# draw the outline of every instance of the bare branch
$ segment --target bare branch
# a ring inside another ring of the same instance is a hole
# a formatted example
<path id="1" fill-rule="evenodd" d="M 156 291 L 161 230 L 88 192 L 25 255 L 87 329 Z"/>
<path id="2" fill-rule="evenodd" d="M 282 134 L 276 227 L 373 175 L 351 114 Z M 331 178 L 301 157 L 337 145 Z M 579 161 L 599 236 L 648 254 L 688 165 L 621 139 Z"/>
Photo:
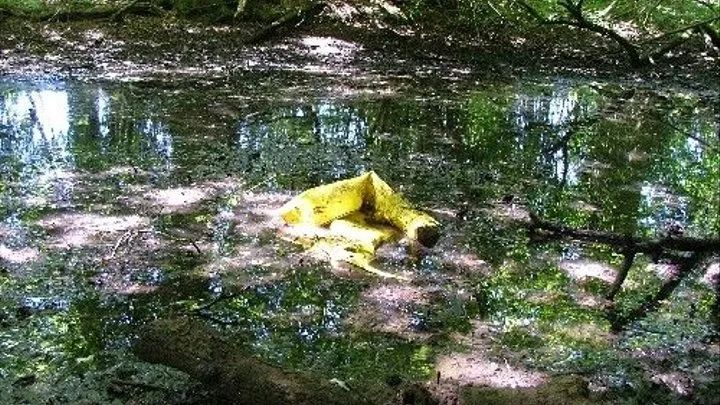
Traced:
<path id="1" fill-rule="evenodd" d="M 548 232 L 550 236 L 563 237 L 606 244 L 624 251 L 629 250 L 637 252 L 650 254 L 670 250 L 701 253 L 715 251 L 720 251 L 720 239 L 705 239 L 699 238 L 670 236 L 654 239 L 650 239 L 627 235 L 584 229 L 578 229 L 556 224 L 539 218 L 536 214 L 530 212 L 531 222 L 530 226 L 531 230 L 536 232 L 540 231 Z"/>
<path id="2" fill-rule="evenodd" d="M 676 272 L 670 279 L 666 281 L 654 295 L 650 296 L 640 305 L 624 316 L 615 318 L 611 320 L 611 330 L 615 332 L 619 332 L 631 323 L 642 318 L 659 307 L 670 296 L 683 280 L 699 263 L 704 255 L 696 253 L 688 257 L 679 257 L 674 260 L 678 267 Z"/>
<path id="3" fill-rule="evenodd" d="M 629 41 L 616 32 L 608 28 L 604 27 L 589 20 L 583 15 L 583 9 L 584 1 L 580 0 L 575 3 L 570 0 L 560 0 L 559 5 L 565 9 L 568 15 L 569 19 L 549 19 L 544 16 L 533 7 L 524 1 L 517 1 L 518 4 L 543 25 L 564 25 L 576 27 L 590 31 L 611 39 L 617 43 L 626 53 L 632 66 L 637 67 L 644 65 L 648 60 L 640 55 L 638 48 Z"/>

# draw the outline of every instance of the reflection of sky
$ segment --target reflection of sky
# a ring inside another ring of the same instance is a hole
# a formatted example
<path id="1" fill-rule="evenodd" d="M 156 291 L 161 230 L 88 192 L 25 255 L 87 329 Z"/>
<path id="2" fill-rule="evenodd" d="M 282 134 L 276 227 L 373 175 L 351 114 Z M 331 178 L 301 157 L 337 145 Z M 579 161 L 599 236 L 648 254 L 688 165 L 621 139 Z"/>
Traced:
<path id="1" fill-rule="evenodd" d="M 69 150 L 70 141 L 68 137 L 69 129 L 69 109 L 67 92 L 61 90 L 40 90 L 36 91 L 20 91 L 13 97 L 6 97 L 3 101 L 3 109 L 0 113 L 0 121 L 4 126 L 14 128 L 19 132 L 13 138 L 15 142 L 11 147 L 13 154 L 24 163 L 33 163 L 38 151 L 52 152 L 52 157 L 58 160 L 67 159 L 71 157 Z M 2 151 L 6 153 L 11 151 Z"/>
<path id="2" fill-rule="evenodd" d="M 69 203 L 72 195 L 72 183 L 66 174 L 75 167 L 71 147 L 68 94 L 65 90 L 53 88 L 51 89 L 23 90 L 3 96 L 0 112 L 0 122 L 3 127 L 10 129 L 9 142 L 4 143 L 0 152 L 2 156 L 10 157 L 17 166 L 18 185 L 24 196 L 34 199 L 48 200 L 55 204 L 61 205 Z"/>
<path id="3" fill-rule="evenodd" d="M 365 121 L 359 117 L 354 109 L 349 107 L 340 107 L 334 104 L 324 102 L 315 106 L 320 122 L 319 134 L 321 139 L 325 142 L 342 144 L 356 148 L 365 148 L 363 135 L 367 130 L 367 125 Z"/>
<path id="4" fill-rule="evenodd" d="M 165 170 L 172 170 L 173 144 L 173 139 L 165 124 L 157 120 L 149 118 L 145 120 L 140 129 L 141 133 L 145 136 L 147 141 L 149 141 L 149 146 L 164 162 L 165 166 Z"/>
<path id="5" fill-rule="evenodd" d="M 0 93 L 0 125 L 5 135 L 0 137 L 0 164 L 5 178 L 14 183 L 13 190 L 26 206 L 49 205 L 59 207 L 73 205 L 73 175 L 77 162 L 82 160 L 75 157 L 77 142 L 85 142 L 89 145 L 94 145 L 98 149 L 83 151 L 95 157 L 105 155 L 113 144 L 110 138 L 114 136 L 127 136 L 127 134 L 115 134 L 115 126 L 111 125 L 113 114 L 112 98 L 105 90 L 98 88 L 90 92 L 81 87 L 74 92 L 75 88 L 61 83 L 41 83 L 37 84 L 17 84 L 3 86 Z M 140 124 L 135 127 L 145 139 L 144 145 L 155 155 L 159 155 L 165 170 L 170 170 L 173 151 L 172 138 L 165 124 L 156 119 L 139 118 Z M 98 133 L 78 133 L 92 127 L 83 124 L 89 117 L 97 117 L 98 127 L 94 128 Z M 74 100 L 78 100 L 78 105 L 69 105 Z M 101 138 L 100 142 L 95 143 L 92 138 Z M 75 139 L 82 136 L 87 136 L 82 140 Z"/>
<path id="6" fill-rule="evenodd" d="M 674 195 L 667 189 L 657 185 L 647 183 L 642 185 L 640 191 L 642 198 L 642 205 L 649 214 L 641 219 L 641 224 L 653 228 L 657 230 L 661 230 L 665 227 L 674 223 L 686 225 L 688 222 L 688 212 L 689 198 Z"/>
<path id="7" fill-rule="evenodd" d="M 577 118 L 574 112 L 578 104 L 578 100 L 571 87 L 561 83 L 557 83 L 555 88 L 550 96 L 542 95 L 533 95 L 519 94 L 517 95 L 514 109 L 515 121 L 517 129 L 522 129 L 533 123 L 540 123 L 555 127 L 565 125 Z"/>
<path id="8" fill-rule="evenodd" d="M 550 137 L 555 140 L 563 139 L 568 133 L 568 124 L 579 118 L 576 113 L 579 103 L 576 95 L 572 88 L 564 83 L 557 82 L 550 96 L 542 95 L 517 94 L 513 110 L 515 130 L 519 137 L 526 136 L 528 127 L 533 124 L 542 124 L 548 127 L 547 131 L 540 136 L 545 137 Z M 557 179 L 563 179 L 569 184 L 577 184 L 579 164 L 565 159 L 561 150 L 557 150 L 554 155 L 555 173 Z"/>
<path id="9" fill-rule="evenodd" d="M 686 137 L 687 147 L 688 150 L 692 155 L 696 161 L 702 160 L 704 152 L 708 148 L 704 145 L 697 139 L 712 139 L 718 132 L 717 126 L 709 125 L 703 125 L 707 122 L 698 116 L 695 116 L 691 126 L 689 136 Z M 704 135 L 703 131 L 711 131 L 709 137 Z"/>
<path id="10" fill-rule="evenodd" d="M 103 89 L 99 89 L 96 98 L 95 103 L 95 107 L 97 111 L 99 119 L 99 135 L 103 138 L 107 138 L 110 132 L 109 124 L 110 110 L 110 97 Z"/>

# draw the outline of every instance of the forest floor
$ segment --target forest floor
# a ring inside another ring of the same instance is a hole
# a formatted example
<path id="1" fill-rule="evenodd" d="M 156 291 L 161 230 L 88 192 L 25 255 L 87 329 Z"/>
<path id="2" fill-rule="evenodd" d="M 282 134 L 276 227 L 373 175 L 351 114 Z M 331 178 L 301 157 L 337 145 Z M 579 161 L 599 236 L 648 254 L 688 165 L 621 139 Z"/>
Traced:
<path id="1" fill-rule="evenodd" d="M 717 57 L 698 40 L 687 45 L 685 51 L 638 70 L 629 68 L 620 51 L 604 39 L 564 27 L 542 28 L 522 35 L 506 26 L 487 27 L 484 31 L 461 29 L 444 24 L 412 23 L 407 20 L 386 18 L 377 11 L 354 8 L 346 3 L 332 3 L 321 15 L 299 26 L 289 28 L 261 43 L 247 45 L 247 39 L 262 28 L 264 24 L 250 22 L 231 25 L 207 25 L 178 19 L 170 14 L 159 17 L 127 16 L 123 22 L 115 23 L 98 20 L 64 22 L 19 20 L 10 18 L 0 21 L 0 32 L 5 40 L 1 47 L 0 74 L 19 76 L 48 76 L 135 80 L 177 80 L 181 79 L 224 80 L 251 71 L 303 72 L 336 79 L 354 89 L 375 88 L 385 80 L 428 80 L 470 84 L 480 81 L 555 76 L 574 77 L 652 85 L 665 83 L 702 90 L 716 88 L 720 80 Z"/>

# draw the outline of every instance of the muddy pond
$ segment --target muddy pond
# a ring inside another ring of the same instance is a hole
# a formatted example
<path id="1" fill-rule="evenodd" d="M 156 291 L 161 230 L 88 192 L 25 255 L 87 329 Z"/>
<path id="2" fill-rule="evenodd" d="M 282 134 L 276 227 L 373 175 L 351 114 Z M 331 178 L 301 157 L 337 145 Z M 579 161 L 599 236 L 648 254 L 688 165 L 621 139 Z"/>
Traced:
<path id="1" fill-rule="evenodd" d="M 289 84 L 268 74 L 253 78 L 263 85 L 208 82 L 159 83 L 0 79 L 0 403 L 195 403 L 197 385 L 179 371 L 141 362 L 129 351 L 140 326 L 155 319 L 184 315 L 199 318 L 268 363 L 343 381 L 376 380 L 384 384 L 435 379 L 439 370 L 442 383 L 518 387 L 532 387 L 554 375 L 581 374 L 601 400 L 633 401 L 639 393 L 662 392 L 665 399 L 709 404 L 717 393 L 720 353 L 710 319 L 714 295 L 704 266 L 685 279 L 666 302 L 619 333 L 609 333 L 602 298 L 624 258 L 607 246 L 567 241 L 531 243 L 521 222 L 529 210 L 566 225 L 651 238 L 673 231 L 696 237 L 717 237 L 720 230 L 720 105 L 717 94 L 565 79 L 543 79 L 479 84 L 458 92 L 405 89 L 401 92 L 340 94 L 297 90 L 297 76 Z M 273 211 L 296 193 L 313 186 L 353 176 L 370 169 L 443 224 L 443 236 L 436 247 L 422 255 L 409 254 L 405 245 L 386 246 L 378 254 L 378 267 L 410 277 L 409 282 L 382 279 L 353 268 L 334 268 L 279 237 Z M 633 308 L 661 285 L 668 267 L 640 256 L 616 300 L 621 311 Z"/>

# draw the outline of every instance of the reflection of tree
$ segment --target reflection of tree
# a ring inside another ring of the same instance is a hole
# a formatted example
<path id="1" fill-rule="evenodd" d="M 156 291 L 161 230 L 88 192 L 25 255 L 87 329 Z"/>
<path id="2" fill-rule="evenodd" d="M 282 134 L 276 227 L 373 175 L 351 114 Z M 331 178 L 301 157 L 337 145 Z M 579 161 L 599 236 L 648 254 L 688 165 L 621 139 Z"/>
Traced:
<path id="1" fill-rule="evenodd" d="M 68 103 L 67 94 L 62 85 L 51 85 L 42 84 L 24 86 L 5 92 L 0 117 L 0 121 L 6 129 L 6 137 L 0 150 L 0 157 L 3 161 L 3 176 L 5 180 L 16 184 L 19 200 L 24 200 L 47 201 L 63 205 L 68 203 L 71 197 L 71 184 L 67 177 L 67 171 L 73 169 L 75 162 L 71 149 L 72 135 L 69 130 Z"/>
<path id="2" fill-rule="evenodd" d="M 707 149 L 715 129 L 697 106 L 697 101 L 683 96 L 670 99 L 639 91 L 630 93 L 580 88 L 570 92 L 555 90 L 549 97 L 542 94 L 518 96 L 512 115 L 508 116 L 512 98 L 509 94 L 503 103 L 497 95 L 477 94 L 469 105 L 469 135 L 463 140 L 467 150 L 462 152 L 472 163 L 467 170 L 479 167 L 498 174 L 494 179 L 500 188 L 484 194 L 484 198 L 498 198 L 505 193 L 522 193 L 531 207 L 542 215 L 588 231 L 616 235 L 617 250 L 625 258 L 610 296 L 616 294 L 634 263 L 636 255 L 642 253 L 673 264 L 677 271 L 653 294 L 635 310 L 614 319 L 613 328 L 620 328 L 657 307 L 658 303 L 667 298 L 701 260 L 700 255 L 690 260 L 676 253 L 688 247 L 641 243 L 639 238 L 662 237 L 666 226 L 679 226 L 680 232 L 689 220 L 697 224 L 720 212 L 717 196 L 718 174 L 711 173 L 716 164 Z M 713 235 L 699 227 L 687 230 L 697 236 Z M 578 105 L 561 101 L 563 97 L 576 97 Z M 485 250 L 492 242 L 476 236 Z M 677 122 L 688 123 L 689 127 L 679 132 Z M 700 142 L 694 142 L 686 135 L 693 131 Z M 498 233 L 491 228 L 477 233 Z M 674 123 L 658 117 L 672 117 Z"/>
<path id="3" fill-rule="evenodd" d="M 642 241 L 641 236 L 668 232 L 663 227 L 691 220 L 708 223 L 708 207 L 713 212 L 718 212 L 720 206 L 710 198 L 691 198 L 691 206 L 683 205 L 681 196 L 717 195 L 718 174 L 709 168 L 715 158 L 706 152 L 715 146 L 705 140 L 712 131 L 695 128 L 695 137 L 686 136 L 691 129 L 679 130 L 678 126 L 658 117 L 656 109 L 661 106 L 672 112 L 668 116 L 679 116 L 682 122 L 698 123 L 696 107 L 684 109 L 685 100 L 681 98 L 677 104 L 649 96 L 624 101 L 624 109 L 615 116 L 601 116 L 588 128 L 577 133 L 572 139 L 573 154 L 586 162 L 576 185 L 568 185 L 572 194 L 587 199 L 594 208 L 588 215 L 579 216 L 579 221 L 568 220 L 574 216 L 572 205 L 560 203 L 548 211 L 552 217 L 589 229 L 587 234 L 578 234 L 570 228 L 554 229 L 557 234 L 583 240 L 592 235 L 592 241 L 613 245 L 624 257 L 619 273 L 608 295 L 611 300 L 620 289 L 633 264 L 637 254 L 644 253 L 656 260 L 661 259 L 673 264 L 676 270 L 669 279 L 662 284 L 656 293 L 651 295 L 633 310 L 622 316 L 611 311 L 612 327 L 617 330 L 657 308 L 661 302 L 669 297 L 685 277 L 703 261 L 705 244 L 696 239 L 670 235 L 655 241 Z M 660 188 L 668 190 L 656 194 L 662 201 L 650 204 L 651 191 Z M 693 230 L 700 235 L 711 235 L 715 233 L 699 228 Z M 711 250 L 720 250 L 720 242 L 714 240 Z M 674 252 L 698 252 L 698 254 L 678 254 Z"/>
<path id="4" fill-rule="evenodd" d="M 280 186 L 292 188 L 303 188 L 330 180 L 354 175 L 361 166 L 357 158 L 365 147 L 365 124 L 354 108 L 341 106 L 320 102 L 321 103 L 296 106 L 285 106 L 273 109 L 272 114 L 261 114 L 262 120 L 251 119 L 241 122 L 238 131 L 238 142 L 240 158 L 249 177 L 256 180 L 264 180 L 272 177 Z"/>
<path id="5" fill-rule="evenodd" d="M 98 158 L 101 153 L 102 148 L 99 142 L 100 138 L 100 118 L 96 108 L 95 95 L 98 90 L 94 87 L 76 84 L 70 84 L 68 87 L 68 96 L 70 108 L 69 112 L 70 118 L 70 130 L 73 134 L 74 144 L 74 152 L 78 159 L 79 166 L 84 168 L 96 166 L 92 163 L 101 161 Z"/>
<path id="6" fill-rule="evenodd" d="M 94 170 L 106 170 L 111 167 L 129 165 L 142 168 L 166 168 L 172 152 L 172 136 L 158 110 L 163 110 L 154 98 L 134 94 L 127 88 L 113 88 L 106 90 L 93 86 L 76 83 L 68 86 L 68 95 L 71 107 L 69 114 L 70 127 L 73 135 L 73 152 L 80 168 Z"/>

